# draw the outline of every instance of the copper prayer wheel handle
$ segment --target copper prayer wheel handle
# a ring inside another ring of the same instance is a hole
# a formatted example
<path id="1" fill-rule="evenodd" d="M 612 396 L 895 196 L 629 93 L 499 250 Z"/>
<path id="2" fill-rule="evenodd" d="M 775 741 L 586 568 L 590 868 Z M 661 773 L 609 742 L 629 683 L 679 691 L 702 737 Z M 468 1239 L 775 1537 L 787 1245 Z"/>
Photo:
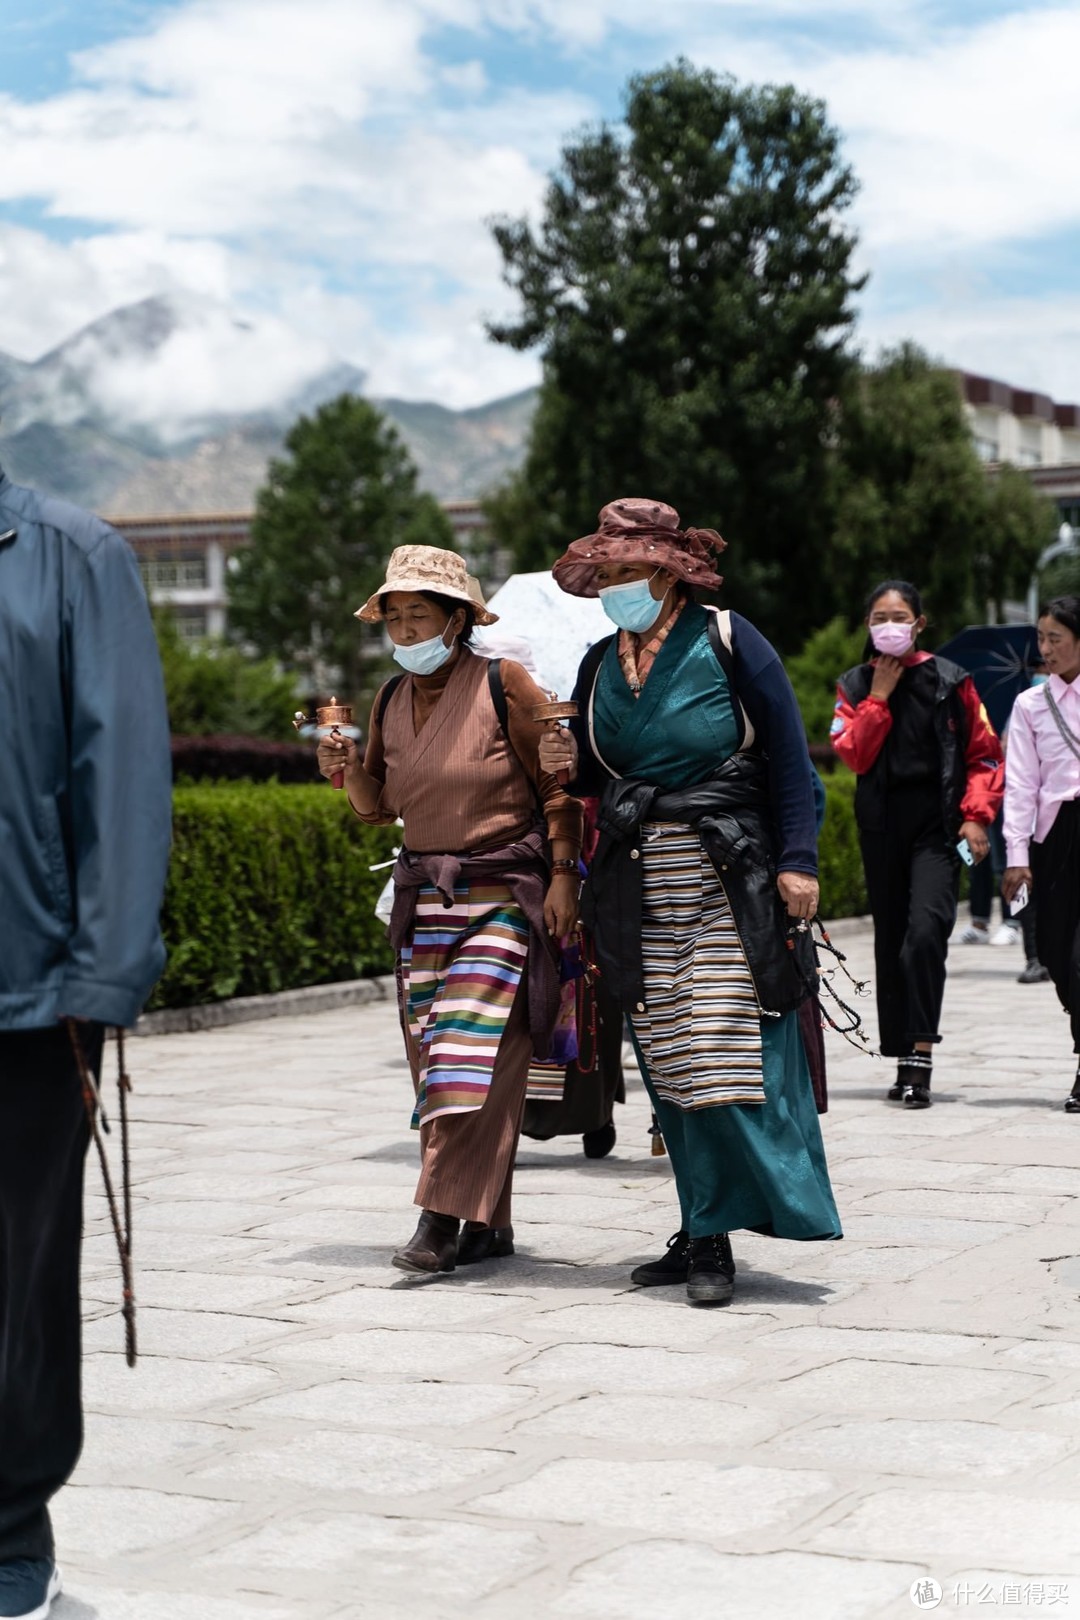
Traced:
<path id="1" fill-rule="evenodd" d="M 579 712 L 578 704 L 572 700 L 566 701 L 553 700 L 534 706 L 532 713 L 534 721 L 558 727 L 559 722 L 577 717 Z M 568 769 L 562 768 L 555 773 L 558 784 L 565 786 L 571 777 Z"/>
<path id="2" fill-rule="evenodd" d="M 329 737 L 340 737 L 340 726 L 353 724 L 353 709 L 351 705 L 338 703 L 333 695 L 330 704 L 316 707 L 314 722 L 298 710 L 293 721 L 294 727 L 299 730 L 301 725 L 313 723 L 323 730 L 329 728 Z M 332 772 L 330 780 L 332 789 L 341 790 L 344 786 L 344 769 Z"/>

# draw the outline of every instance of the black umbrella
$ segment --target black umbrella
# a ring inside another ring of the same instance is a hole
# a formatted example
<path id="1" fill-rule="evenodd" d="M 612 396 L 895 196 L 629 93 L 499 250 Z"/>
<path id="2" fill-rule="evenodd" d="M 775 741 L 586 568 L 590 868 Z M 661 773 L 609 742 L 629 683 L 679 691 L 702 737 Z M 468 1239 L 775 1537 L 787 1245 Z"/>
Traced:
<path id="1" fill-rule="evenodd" d="M 992 723 L 999 736 L 1007 724 L 1015 698 L 1030 686 L 1033 675 L 1042 668 L 1037 642 L 1037 631 L 1034 625 L 988 625 L 968 627 L 936 650 L 941 656 L 951 660 L 970 673 Z"/>

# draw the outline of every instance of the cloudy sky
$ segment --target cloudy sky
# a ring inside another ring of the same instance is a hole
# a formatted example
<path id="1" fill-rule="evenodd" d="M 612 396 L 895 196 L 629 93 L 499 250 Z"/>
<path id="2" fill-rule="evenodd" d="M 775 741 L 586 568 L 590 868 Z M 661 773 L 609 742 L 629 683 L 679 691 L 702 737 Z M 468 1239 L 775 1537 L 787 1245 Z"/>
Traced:
<path id="1" fill-rule="evenodd" d="M 208 318 L 170 356 L 176 392 L 276 394 L 338 357 L 365 368 L 373 392 L 469 406 L 534 382 L 538 363 L 487 343 L 482 319 L 508 308 L 486 219 L 534 209 L 565 137 L 589 122 L 618 116 L 626 77 L 680 55 L 754 82 L 785 80 L 825 99 L 863 186 L 854 214 L 871 280 L 861 305 L 860 340 L 866 352 L 908 335 L 951 362 L 1045 390 L 1060 400 L 1080 400 L 1080 0 L 446 0 L 4 0 L 4 48 L 0 61 L 0 349 L 29 360 L 115 305 L 167 291 L 204 310 L 227 307 L 251 322 L 244 343 L 230 338 L 227 322 Z"/>

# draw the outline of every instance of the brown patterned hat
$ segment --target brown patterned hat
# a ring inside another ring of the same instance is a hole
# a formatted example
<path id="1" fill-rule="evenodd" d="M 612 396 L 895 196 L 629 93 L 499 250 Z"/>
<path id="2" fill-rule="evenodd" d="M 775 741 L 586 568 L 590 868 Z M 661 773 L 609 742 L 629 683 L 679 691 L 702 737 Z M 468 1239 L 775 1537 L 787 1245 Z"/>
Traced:
<path id="1" fill-rule="evenodd" d="M 389 559 L 385 581 L 354 615 L 363 621 L 374 624 L 384 618 L 380 598 L 387 592 L 433 592 L 474 607 L 477 625 L 489 625 L 497 622 L 499 617 L 485 606 L 478 582 L 469 576 L 465 559 L 452 551 L 424 545 L 407 545 L 396 548 Z"/>
<path id="2" fill-rule="evenodd" d="M 723 578 L 716 573 L 712 555 L 726 550 L 726 543 L 714 529 L 680 529 L 678 511 L 665 503 L 643 498 L 622 498 L 606 505 L 600 512 L 598 531 L 573 542 L 551 570 L 557 583 L 566 593 L 586 597 L 599 595 L 594 573 L 601 563 L 643 564 L 666 569 L 686 583 L 714 589 L 720 586 Z"/>

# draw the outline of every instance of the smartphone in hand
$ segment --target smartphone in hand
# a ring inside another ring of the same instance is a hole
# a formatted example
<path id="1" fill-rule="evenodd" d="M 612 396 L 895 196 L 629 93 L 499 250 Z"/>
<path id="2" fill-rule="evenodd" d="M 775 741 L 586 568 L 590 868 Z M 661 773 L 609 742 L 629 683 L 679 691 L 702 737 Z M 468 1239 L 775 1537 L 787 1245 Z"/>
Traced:
<path id="1" fill-rule="evenodd" d="M 956 847 L 958 854 L 963 862 L 970 867 L 974 865 L 974 857 L 966 837 L 959 841 Z"/>

